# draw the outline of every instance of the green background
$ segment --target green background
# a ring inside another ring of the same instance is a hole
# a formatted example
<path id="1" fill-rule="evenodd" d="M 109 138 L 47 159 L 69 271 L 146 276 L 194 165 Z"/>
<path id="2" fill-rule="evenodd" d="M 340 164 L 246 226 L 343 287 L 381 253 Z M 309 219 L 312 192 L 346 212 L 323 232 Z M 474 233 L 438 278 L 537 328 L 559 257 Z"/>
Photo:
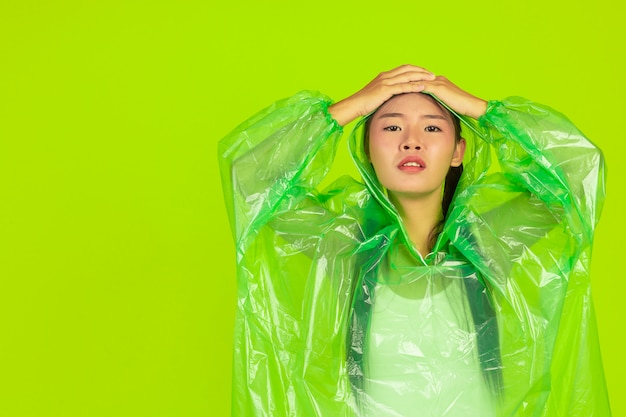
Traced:
<path id="1" fill-rule="evenodd" d="M 2 1 L 0 8 L 0 330 L 0 416 L 227 416 L 230 408 L 230 363 L 235 302 L 234 248 L 222 202 L 215 143 L 241 121 L 272 102 L 303 89 L 321 90 L 337 100 L 353 93 L 380 72 L 405 63 L 421 65 L 452 80 L 484 99 L 521 95 L 561 110 L 604 150 L 609 168 L 608 197 L 593 253 L 593 281 L 601 344 L 614 415 L 626 415 L 624 343 L 625 287 L 623 276 L 625 223 L 623 60 L 625 40 L 620 3 L 607 1 L 435 1 L 353 2 L 235 1 L 219 4 L 203 1 Z M 353 171 L 343 145 L 332 175 Z"/>

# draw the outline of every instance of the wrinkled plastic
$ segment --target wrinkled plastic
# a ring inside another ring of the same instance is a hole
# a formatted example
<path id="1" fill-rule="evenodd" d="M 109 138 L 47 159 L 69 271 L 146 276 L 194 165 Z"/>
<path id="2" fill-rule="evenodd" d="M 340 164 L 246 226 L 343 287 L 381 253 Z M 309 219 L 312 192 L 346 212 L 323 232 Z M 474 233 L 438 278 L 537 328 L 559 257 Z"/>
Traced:
<path id="1" fill-rule="evenodd" d="M 602 153 L 563 116 L 548 108 L 517 97 L 490 102 L 486 113 L 477 121 L 462 118 L 464 135 L 468 141 L 464 172 L 444 227 L 431 253 L 424 258 L 411 246 L 400 217 L 379 184 L 363 150 L 362 121 L 349 138 L 351 151 L 365 184 L 342 176 L 321 193 L 315 189 L 330 168 L 343 129 L 326 112 L 331 101 L 318 93 L 304 92 L 279 102 L 246 121 L 220 142 L 219 148 L 224 194 L 236 245 L 238 296 L 234 351 L 233 416 L 610 416 L 590 291 L 589 268 L 592 240 L 604 197 L 604 169 Z"/>

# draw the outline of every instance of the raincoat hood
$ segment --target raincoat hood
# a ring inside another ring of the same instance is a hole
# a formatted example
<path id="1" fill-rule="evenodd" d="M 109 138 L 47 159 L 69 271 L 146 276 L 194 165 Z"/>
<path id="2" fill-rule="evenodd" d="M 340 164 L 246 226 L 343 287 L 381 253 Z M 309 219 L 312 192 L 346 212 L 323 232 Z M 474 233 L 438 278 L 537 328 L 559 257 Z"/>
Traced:
<path id="1" fill-rule="evenodd" d="M 373 197 L 391 220 L 399 226 L 399 233 L 406 245 L 416 258 L 422 257 L 415 249 L 411 243 L 398 211 L 390 200 L 387 192 L 378 179 L 365 148 L 365 139 L 368 120 L 374 115 L 375 111 L 357 121 L 348 138 L 348 144 L 351 157 L 365 185 Z M 436 96 L 429 93 L 412 93 L 416 94 L 425 94 L 430 96 L 451 113 L 452 116 L 458 118 L 462 129 L 461 136 L 466 142 L 466 149 L 463 166 L 463 173 L 457 188 L 462 189 L 477 181 L 486 174 L 491 164 L 490 154 L 488 145 L 485 141 L 476 120 L 458 114 Z M 432 250 L 436 252 L 447 243 L 447 235 L 443 232 Z"/>

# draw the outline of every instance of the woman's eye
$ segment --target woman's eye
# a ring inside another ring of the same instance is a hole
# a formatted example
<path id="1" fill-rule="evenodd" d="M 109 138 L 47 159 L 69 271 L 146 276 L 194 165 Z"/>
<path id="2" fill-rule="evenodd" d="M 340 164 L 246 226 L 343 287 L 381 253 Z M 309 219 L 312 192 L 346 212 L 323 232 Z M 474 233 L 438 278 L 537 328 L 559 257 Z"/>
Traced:
<path id="1" fill-rule="evenodd" d="M 427 126 L 425 129 L 425 131 L 430 132 L 439 132 L 442 130 L 439 127 L 435 126 Z"/>
<path id="2" fill-rule="evenodd" d="M 383 130 L 387 131 L 391 131 L 393 132 L 401 130 L 401 128 L 399 126 L 394 125 L 385 127 L 384 128 Z"/>

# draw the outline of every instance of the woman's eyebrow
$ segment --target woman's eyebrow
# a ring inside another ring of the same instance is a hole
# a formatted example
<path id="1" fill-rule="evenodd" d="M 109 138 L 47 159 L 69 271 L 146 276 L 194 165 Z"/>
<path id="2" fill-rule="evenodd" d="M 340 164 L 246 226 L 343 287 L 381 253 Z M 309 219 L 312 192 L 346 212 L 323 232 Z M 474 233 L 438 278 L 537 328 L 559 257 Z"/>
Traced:
<path id="1" fill-rule="evenodd" d="M 431 114 L 421 115 L 422 118 L 433 119 L 437 119 L 448 120 L 448 118 L 442 115 L 435 114 L 429 115 Z"/>

